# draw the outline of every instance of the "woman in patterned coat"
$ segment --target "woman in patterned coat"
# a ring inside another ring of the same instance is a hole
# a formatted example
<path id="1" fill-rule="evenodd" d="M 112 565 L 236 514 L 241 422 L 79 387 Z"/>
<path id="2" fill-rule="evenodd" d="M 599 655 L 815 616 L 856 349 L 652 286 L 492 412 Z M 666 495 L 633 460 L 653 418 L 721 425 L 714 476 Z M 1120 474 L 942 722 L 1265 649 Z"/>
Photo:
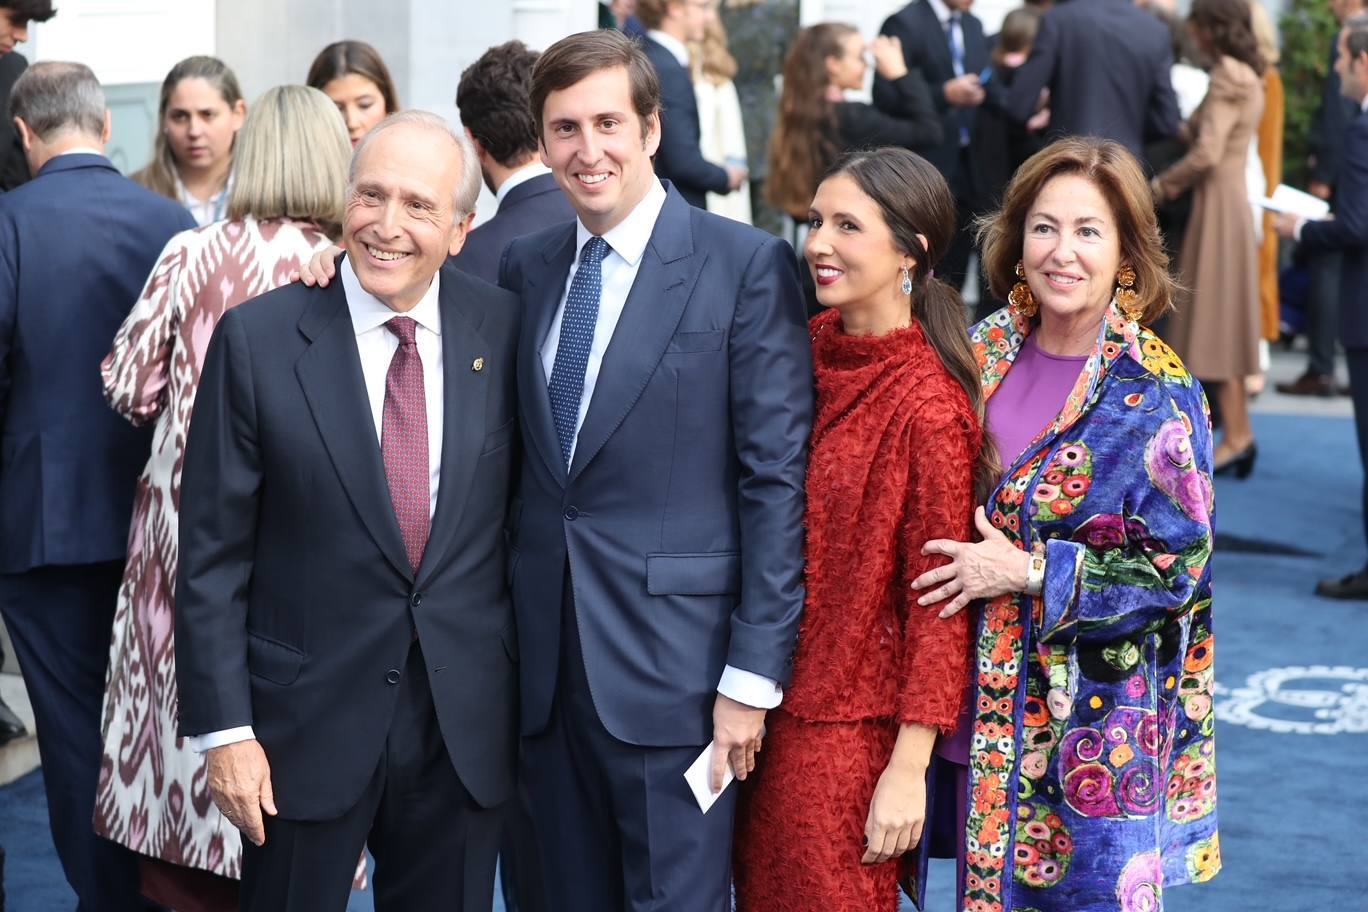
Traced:
<path id="1" fill-rule="evenodd" d="M 285 85 L 268 91 L 252 109 L 237 140 L 236 179 L 228 203 L 228 220 L 177 235 L 169 243 L 101 366 L 106 399 L 121 414 L 136 425 L 155 422 L 153 452 L 137 486 L 126 568 L 116 610 L 103 717 L 104 754 L 95 815 L 95 831 L 144 855 L 143 888 L 148 896 L 180 911 L 235 909 L 240 855 L 239 832 L 215 808 L 206 787 L 204 758 L 176 735 L 177 702 L 173 634 L 173 598 L 177 569 L 178 506 L 184 443 L 205 351 L 217 321 L 230 307 L 282 285 L 312 253 L 329 245 L 341 222 L 351 145 L 334 103 L 316 89 Z"/>
<path id="2" fill-rule="evenodd" d="M 1160 911 L 1164 887 L 1210 879 L 1220 867 L 1215 808 L 1211 584 L 1211 435 L 1202 391 L 1168 346 L 1144 326 L 1169 308 L 1173 290 L 1144 176 L 1135 160 L 1117 143 L 1090 137 L 1056 142 L 1024 163 L 1008 187 L 1002 210 L 983 226 L 984 262 L 994 293 L 1012 302 L 972 330 L 992 432 L 1007 470 L 976 522 L 982 542 L 929 542 L 926 550 L 952 559 L 913 582 L 926 606 L 951 598 L 941 613 L 948 616 L 976 599 L 985 599 L 978 624 L 964 826 L 966 854 L 962 908 L 973 912 Z"/>

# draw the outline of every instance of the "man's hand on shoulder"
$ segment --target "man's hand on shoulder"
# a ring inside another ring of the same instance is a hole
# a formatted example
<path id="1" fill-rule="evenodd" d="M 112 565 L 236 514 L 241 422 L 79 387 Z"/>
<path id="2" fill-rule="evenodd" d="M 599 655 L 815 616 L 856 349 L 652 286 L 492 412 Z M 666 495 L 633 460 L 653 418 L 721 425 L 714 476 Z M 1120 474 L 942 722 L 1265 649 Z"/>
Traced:
<path id="1" fill-rule="evenodd" d="M 335 246 L 330 246 L 316 253 L 296 272 L 292 273 L 290 277 L 291 282 L 300 281 L 307 287 L 317 286 L 326 288 L 336 273 L 336 257 L 343 252 L 342 248 Z"/>
<path id="2" fill-rule="evenodd" d="M 268 761 L 260 743 L 255 739 L 235 742 L 210 749 L 206 754 L 208 769 L 207 783 L 211 796 L 219 810 L 255 845 L 264 845 L 265 837 L 262 812 L 274 816 L 277 812 L 274 802 Z"/>
<path id="3" fill-rule="evenodd" d="M 715 793 L 721 791 L 726 767 L 729 760 L 737 778 L 743 781 L 754 768 L 756 754 L 761 748 L 767 710 L 755 708 L 738 702 L 719 693 L 714 704 L 714 750 L 709 783 Z"/>

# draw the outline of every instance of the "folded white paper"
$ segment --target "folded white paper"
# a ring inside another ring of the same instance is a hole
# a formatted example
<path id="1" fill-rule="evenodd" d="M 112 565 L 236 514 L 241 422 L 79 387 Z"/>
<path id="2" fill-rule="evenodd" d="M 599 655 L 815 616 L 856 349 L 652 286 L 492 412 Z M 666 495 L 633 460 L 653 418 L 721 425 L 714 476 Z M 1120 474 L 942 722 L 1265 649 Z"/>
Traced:
<path id="1" fill-rule="evenodd" d="M 714 747 L 713 742 L 709 744 L 685 772 L 684 777 L 702 811 L 706 814 L 723 792 L 712 793 L 709 781 Z M 728 787 L 735 777 L 729 761 L 723 779 L 723 791 Z"/>
<path id="2" fill-rule="evenodd" d="M 1329 203 L 1310 194 L 1281 183 L 1276 187 L 1272 196 L 1255 199 L 1256 204 L 1271 211 L 1282 213 L 1288 213 L 1307 220 L 1323 220 L 1329 213 Z"/>

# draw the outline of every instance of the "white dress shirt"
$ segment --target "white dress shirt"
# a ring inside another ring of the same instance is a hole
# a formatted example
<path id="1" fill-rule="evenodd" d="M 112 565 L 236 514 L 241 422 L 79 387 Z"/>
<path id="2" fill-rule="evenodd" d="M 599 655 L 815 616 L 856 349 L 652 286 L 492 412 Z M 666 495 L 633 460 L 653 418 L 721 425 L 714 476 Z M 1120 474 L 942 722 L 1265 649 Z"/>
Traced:
<path id="1" fill-rule="evenodd" d="M 496 202 L 496 209 L 501 206 L 504 200 L 511 190 L 527 181 L 539 176 L 552 173 L 550 169 L 540 162 L 534 162 L 510 174 L 499 187 L 495 194 Z"/>
<path id="2" fill-rule="evenodd" d="M 386 376 L 392 359 L 399 346 L 399 340 L 384 324 L 399 314 L 363 289 L 348 259 L 344 257 L 340 273 L 354 331 L 377 441 L 381 441 Z M 418 324 L 415 339 L 422 363 L 429 442 L 430 492 L 430 518 L 435 511 L 440 475 L 444 411 L 443 384 L 444 371 L 441 342 L 441 317 L 438 303 L 440 275 L 434 274 L 430 287 L 414 308 L 403 315 L 413 318 Z M 186 738 L 192 749 L 198 752 L 255 737 L 251 726 L 242 726 Z"/>
<path id="3" fill-rule="evenodd" d="M 178 197 L 181 205 L 189 211 L 199 227 L 203 227 L 225 219 L 226 215 L 227 202 L 234 184 L 234 174 L 230 172 L 223 188 L 217 193 L 202 201 L 192 196 L 178 175 L 176 179 Z"/>
<path id="4" fill-rule="evenodd" d="M 600 303 L 587 365 L 571 451 L 572 462 L 577 439 L 598 381 L 603 359 L 638 273 L 644 253 L 667 195 L 659 180 L 653 180 L 647 194 L 619 224 L 602 235 L 610 249 L 602 263 Z M 773 708 L 782 701 L 782 688 L 772 679 L 727 665 L 717 688 L 720 693 L 740 703 L 759 708 Z M 545 377 L 548 383 L 554 366 L 566 301 L 584 246 L 593 236 L 578 218 L 576 224 L 576 254 L 566 278 L 565 287 L 548 331 L 539 348 Z"/>
<path id="5" fill-rule="evenodd" d="M 659 30 L 652 29 L 647 31 L 647 37 L 661 45 L 685 68 L 689 69 L 690 59 L 688 47 L 680 40 L 669 34 Z"/>

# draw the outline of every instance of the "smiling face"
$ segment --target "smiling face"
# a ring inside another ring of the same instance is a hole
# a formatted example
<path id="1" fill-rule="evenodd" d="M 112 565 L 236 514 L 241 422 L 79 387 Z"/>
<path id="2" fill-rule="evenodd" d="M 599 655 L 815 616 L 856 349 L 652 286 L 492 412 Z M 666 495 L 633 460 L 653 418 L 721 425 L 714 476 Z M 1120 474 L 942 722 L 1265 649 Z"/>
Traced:
<path id="1" fill-rule="evenodd" d="M 180 81 L 170 95 L 163 124 L 163 128 L 178 168 L 184 171 L 207 171 L 222 163 L 230 156 L 234 137 L 242 125 L 246 113 L 245 104 L 240 100 L 231 107 L 219 90 L 204 78 L 192 77 Z"/>
<path id="2" fill-rule="evenodd" d="M 596 71 L 570 87 L 549 93 L 544 103 L 542 129 L 542 160 L 568 195 L 583 224 L 598 236 L 620 223 L 645 196 L 655 178 L 651 158 L 660 143 L 659 117 L 654 113 L 643 122 L 633 108 L 627 67 L 615 67 Z"/>
<path id="3" fill-rule="evenodd" d="M 456 254 L 462 248 L 471 217 L 458 218 L 453 201 L 462 173 L 463 163 L 459 146 L 431 129 L 398 123 L 377 135 L 360 151 L 346 205 L 343 228 L 343 246 L 362 287 L 397 312 L 408 312 L 419 302 L 447 256 Z"/>
<path id="4" fill-rule="evenodd" d="M 804 255 L 815 279 L 817 300 L 823 306 L 845 311 L 882 305 L 897 298 L 906 303 L 907 297 L 900 292 L 902 266 L 915 267 L 915 260 L 895 247 L 892 233 L 883 218 L 876 202 L 864 193 L 849 175 L 837 174 L 821 182 L 811 206 L 809 216 L 809 231 L 804 247 Z"/>
<path id="5" fill-rule="evenodd" d="M 1074 173 L 1054 177 L 1045 184 L 1027 214 L 1022 255 L 1026 281 L 1040 306 L 1041 320 L 1085 321 L 1095 314 L 1099 321 L 1111 298 L 1121 260 L 1120 234 L 1111 208 L 1095 183 Z"/>
<path id="6" fill-rule="evenodd" d="M 381 89 L 371 80 L 359 74 L 350 73 L 331 80 L 324 85 L 322 90 L 336 105 L 346 125 L 353 148 L 365 134 L 389 114 Z"/>
<path id="7" fill-rule="evenodd" d="M 842 90 L 859 90 L 863 88 L 867 65 L 865 59 L 865 43 L 859 34 L 852 32 L 841 41 L 842 53 L 841 57 L 828 57 L 825 62 L 831 85 Z"/>

